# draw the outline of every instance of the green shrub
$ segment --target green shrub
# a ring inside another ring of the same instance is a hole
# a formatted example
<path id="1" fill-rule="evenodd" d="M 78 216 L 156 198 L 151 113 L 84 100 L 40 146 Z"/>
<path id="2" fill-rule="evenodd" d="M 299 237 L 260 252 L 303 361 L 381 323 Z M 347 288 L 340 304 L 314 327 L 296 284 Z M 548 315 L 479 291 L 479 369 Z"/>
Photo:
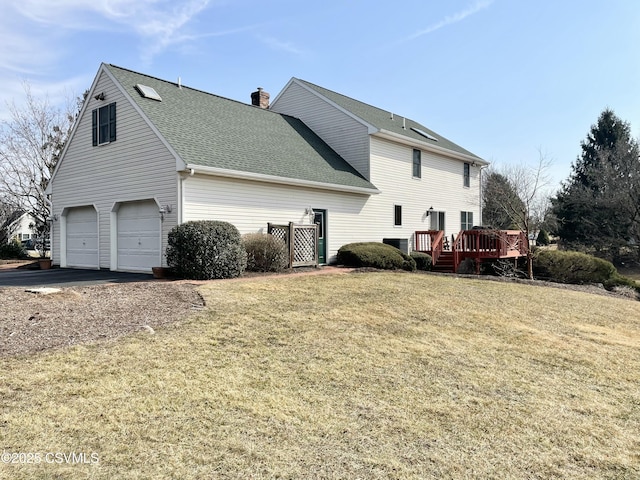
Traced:
<path id="1" fill-rule="evenodd" d="M 243 236 L 243 242 L 247 255 L 247 270 L 259 272 L 276 272 L 281 271 L 287 267 L 289 262 L 287 249 L 285 243 L 281 240 L 269 234 L 259 233 L 251 233 Z"/>
<path id="2" fill-rule="evenodd" d="M 416 269 L 424 271 L 430 271 L 432 266 L 432 257 L 426 253 L 414 251 L 410 255 L 416 263 Z"/>
<path id="3" fill-rule="evenodd" d="M 19 241 L 11 241 L 13 242 L 0 244 L 0 259 L 17 259 L 24 258 L 26 255 L 25 251 L 22 245 Z"/>
<path id="4" fill-rule="evenodd" d="M 338 263 L 343 265 L 357 267 L 370 267 L 384 269 L 401 269 L 411 271 L 416 271 L 416 264 L 415 260 L 398 249 L 389 245 L 377 242 L 361 242 L 344 245 L 338 250 L 337 259 Z"/>
<path id="5" fill-rule="evenodd" d="M 600 283 L 605 285 L 614 279 L 619 276 L 613 264 L 605 260 L 582 253 L 569 251 L 545 250 L 540 249 L 535 253 L 533 266 L 534 268 L 534 275 L 537 277 L 561 283 L 579 284 L 590 283 Z"/>
<path id="6" fill-rule="evenodd" d="M 545 246 L 550 244 L 550 240 L 549 235 L 547 231 L 543 229 L 541 229 L 538 235 L 536 240 L 536 244 L 540 246 Z"/>
<path id="7" fill-rule="evenodd" d="M 212 279 L 232 278 L 240 276 L 246 268 L 246 253 L 243 246 L 241 237 L 236 227 L 229 223 L 218 221 L 192 221 L 176 226 L 168 234 L 167 263 L 177 276 L 184 278 L 201 280 Z"/>

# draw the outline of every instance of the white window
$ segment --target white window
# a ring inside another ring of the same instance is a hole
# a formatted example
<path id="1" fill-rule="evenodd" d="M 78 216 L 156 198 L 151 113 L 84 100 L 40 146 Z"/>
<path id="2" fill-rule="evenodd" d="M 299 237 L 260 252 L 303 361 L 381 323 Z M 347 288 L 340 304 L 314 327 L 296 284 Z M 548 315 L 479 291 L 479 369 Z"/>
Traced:
<path id="1" fill-rule="evenodd" d="M 468 212 L 462 211 L 461 214 L 461 230 L 470 230 L 473 226 L 473 212 Z"/>

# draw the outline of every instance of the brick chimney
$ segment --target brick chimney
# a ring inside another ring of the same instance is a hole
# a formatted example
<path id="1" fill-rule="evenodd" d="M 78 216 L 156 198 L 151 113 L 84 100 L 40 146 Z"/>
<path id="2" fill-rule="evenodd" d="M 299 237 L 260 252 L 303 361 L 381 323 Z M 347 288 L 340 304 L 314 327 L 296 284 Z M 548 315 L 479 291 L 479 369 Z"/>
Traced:
<path id="1" fill-rule="evenodd" d="M 252 105 L 256 106 L 263 109 L 269 109 L 269 101 L 270 95 L 266 92 L 259 86 L 256 92 L 251 93 L 251 101 Z"/>

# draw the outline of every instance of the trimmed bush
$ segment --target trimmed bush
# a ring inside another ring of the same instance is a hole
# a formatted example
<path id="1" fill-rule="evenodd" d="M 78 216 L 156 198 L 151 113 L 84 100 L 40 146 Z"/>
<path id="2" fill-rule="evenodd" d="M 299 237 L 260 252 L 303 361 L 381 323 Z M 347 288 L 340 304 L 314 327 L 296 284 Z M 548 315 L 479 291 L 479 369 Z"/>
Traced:
<path id="1" fill-rule="evenodd" d="M 246 234 L 242 237 L 245 250 L 247 254 L 247 270 L 257 272 L 276 272 L 281 271 L 288 266 L 287 249 L 285 243 L 281 240 L 269 234 L 259 233 Z"/>
<path id="2" fill-rule="evenodd" d="M 561 283 L 580 284 L 600 283 L 604 285 L 619 276 L 615 267 L 608 261 L 579 252 L 550 250 L 541 250 L 536 251 L 533 264 L 534 270 L 534 275 L 539 278 L 553 281 Z"/>
<path id="3" fill-rule="evenodd" d="M 184 278 L 201 280 L 231 278 L 238 277 L 244 272 L 246 265 L 246 253 L 243 246 L 241 237 L 236 227 L 229 223 L 218 221 L 192 221 L 176 226 L 168 234 L 167 263 L 177 276 Z"/>
<path id="4" fill-rule="evenodd" d="M 11 241 L 13 242 L 0 244 L 0 259 L 20 259 L 25 257 L 26 255 L 25 251 L 21 243 L 17 241 Z"/>
<path id="5" fill-rule="evenodd" d="M 338 263 L 343 265 L 355 267 L 370 267 L 382 269 L 401 269 L 409 271 L 416 271 L 416 261 L 408 255 L 394 247 L 383 243 L 375 242 L 359 242 L 345 245 L 338 250 L 337 259 Z"/>
<path id="6" fill-rule="evenodd" d="M 425 253 L 421 252 L 413 251 L 410 255 L 416 263 L 416 269 L 424 271 L 430 271 L 432 266 L 432 257 Z"/>
<path id="7" fill-rule="evenodd" d="M 550 244 L 550 240 L 549 235 L 547 231 L 543 229 L 541 229 L 538 235 L 536 240 L 536 244 L 540 246 L 546 246 Z"/>

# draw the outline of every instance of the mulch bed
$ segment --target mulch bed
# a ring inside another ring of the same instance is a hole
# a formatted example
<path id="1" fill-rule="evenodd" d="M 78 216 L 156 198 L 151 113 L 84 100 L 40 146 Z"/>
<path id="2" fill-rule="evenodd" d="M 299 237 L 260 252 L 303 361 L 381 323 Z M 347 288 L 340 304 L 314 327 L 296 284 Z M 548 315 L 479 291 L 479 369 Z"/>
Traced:
<path id="1" fill-rule="evenodd" d="M 140 282 L 142 283 L 113 284 L 67 288 L 63 288 L 60 292 L 48 295 L 29 293 L 24 288 L 12 287 L 0 288 L 0 357 L 29 354 L 48 349 L 98 341 L 110 340 L 139 331 L 152 332 L 155 328 L 170 324 L 186 317 L 193 311 L 204 307 L 204 301 L 193 285 L 181 282 Z"/>

